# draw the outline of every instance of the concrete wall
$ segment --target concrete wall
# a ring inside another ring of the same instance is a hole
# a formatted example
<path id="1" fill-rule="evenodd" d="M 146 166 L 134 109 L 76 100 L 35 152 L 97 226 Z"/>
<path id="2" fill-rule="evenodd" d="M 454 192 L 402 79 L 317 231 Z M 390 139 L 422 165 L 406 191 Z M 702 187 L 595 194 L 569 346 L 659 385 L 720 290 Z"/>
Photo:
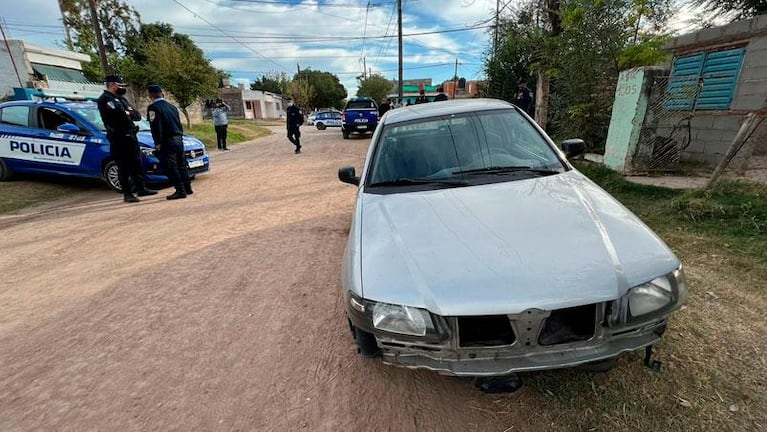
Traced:
<path id="1" fill-rule="evenodd" d="M 231 107 L 230 117 L 252 119 L 274 119 L 282 117 L 284 112 L 284 107 L 281 96 L 267 92 L 236 87 L 222 88 L 218 90 L 218 96 Z M 250 108 L 248 108 L 248 102 L 250 102 Z"/>
<path id="2" fill-rule="evenodd" d="M 0 98 L 12 95 L 14 87 L 26 87 L 31 78 L 32 70 L 26 63 L 25 59 L 23 42 L 15 40 L 9 40 L 8 43 L 10 47 L 10 54 L 4 43 L 0 44 Z M 19 86 L 19 80 L 13 66 L 14 61 L 17 70 L 23 84 Z M 13 63 L 11 60 L 12 55 Z"/>
<path id="3" fill-rule="evenodd" d="M 726 26 L 708 29 L 681 36 L 671 41 L 665 48 L 675 56 L 681 56 L 701 52 L 745 46 L 746 51 L 734 96 L 729 111 L 697 111 L 690 121 L 691 131 L 691 142 L 681 155 L 683 159 L 703 161 L 713 164 L 717 164 L 734 138 L 745 115 L 749 112 L 767 108 L 767 14 L 752 19 L 736 22 Z M 669 116 L 662 126 L 669 130 L 690 112 L 678 112 Z"/>
<path id="4" fill-rule="evenodd" d="M 631 159 L 635 153 L 639 134 L 644 120 L 649 92 L 643 90 L 645 86 L 645 68 L 640 68 L 624 71 L 620 74 L 616 90 L 606 145 L 604 159 L 605 165 L 620 172 L 630 171 Z"/>

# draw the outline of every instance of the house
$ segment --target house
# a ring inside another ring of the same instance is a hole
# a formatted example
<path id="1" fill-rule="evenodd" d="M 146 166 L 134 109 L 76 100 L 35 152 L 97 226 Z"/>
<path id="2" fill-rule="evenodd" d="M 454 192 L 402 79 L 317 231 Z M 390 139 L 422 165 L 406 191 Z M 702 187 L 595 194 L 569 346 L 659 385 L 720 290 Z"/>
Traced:
<path id="1" fill-rule="evenodd" d="M 229 115 L 232 117 L 238 117 L 248 119 L 274 119 L 282 117 L 284 104 L 282 96 L 274 93 L 257 90 L 252 90 L 245 88 L 245 83 L 241 83 L 237 86 L 226 86 L 218 90 L 218 96 L 230 106 L 231 110 Z"/>
<path id="2" fill-rule="evenodd" d="M 440 85 L 432 85 L 432 78 L 422 78 L 420 79 L 403 80 L 402 92 L 404 104 L 413 103 L 420 93 L 420 90 L 424 90 L 425 95 L 431 102 L 437 96 Z M 479 96 L 481 87 L 484 83 L 480 81 L 469 81 L 462 78 L 456 81 L 445 81 L 441 85 L 445 94 L 450 98 L 470 98 Z M 392 88 L 390 93 L 387 97 L 391 99 L 397 99 L 399 96 L 396 80 L 391 80 Z"/>
<path id="3" fill-rule="evenodd" d="M 103 92 L 104 84 L 91 82 L 83 75 L 81 63 L 91 61 L 88 55 L 60 49 L 40 46 L 19 40 L 8 40 L 7 44 L 0 44 L 0 97 L 9 97 L 13 95 L 15 88 L 43 91 L 47 94 L 56 95 L 56 94 L 67 95 L 77 94 L 86 97 L 97 97 Z"/>

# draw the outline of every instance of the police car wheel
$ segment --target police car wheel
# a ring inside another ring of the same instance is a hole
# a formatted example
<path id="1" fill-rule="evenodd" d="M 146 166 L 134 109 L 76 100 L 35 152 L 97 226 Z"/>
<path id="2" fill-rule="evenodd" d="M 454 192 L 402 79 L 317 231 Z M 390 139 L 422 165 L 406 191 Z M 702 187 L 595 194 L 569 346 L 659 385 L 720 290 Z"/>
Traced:
<path id="1" fill-rule="evenodd" d="M 9 180 L 12 176 L 12 171 L 8 168 L 3 159 L 0 159 L 0 181 L 2 181 Z"/>
<path id="2" fill-rule="evenodd" d="M 106 182 L 110 188 L 118 192 L 122 192 L 122 188 L 119 181 L 117 165 L 115 161 L 111 160 L 106 163 L 103 169 L 103 178 Z"/>
<path id="3" fill-rule="evenodd" d="M 349 135 L 350 136 L 349 132 L 343 131 L 342 130 L 343 139 L 349 139 Z"/>
<path id="4" fill-rule="evenodd" d="M 318 130 L 322 130 L 326 129 L 326 126 L 322 123 L 316 123 L 316 127 Z"/>

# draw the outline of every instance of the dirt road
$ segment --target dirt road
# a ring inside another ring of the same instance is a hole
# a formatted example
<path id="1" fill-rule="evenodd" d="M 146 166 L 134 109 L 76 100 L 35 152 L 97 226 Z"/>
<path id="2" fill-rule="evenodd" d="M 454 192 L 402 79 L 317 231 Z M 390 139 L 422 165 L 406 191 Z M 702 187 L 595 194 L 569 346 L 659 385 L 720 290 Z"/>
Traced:
<path id="1" fill-rule="evenodd" d="M 234 151 L 213 154 L 213 173 L 194 182 L 195 194 L 186 200 L 166 201 L 167 189 L 134 205 L 123 204 L 119 196 L 105 189 L 85 191 L 71 198 L 0 219 L 0 431 L 52 430 L 63 431 L 111 430 L 258 431 L 444 430 L 465 431 L 546 430 L 552 422 L 535 393 L 526 390 L 503 396 L 481 394 L 469 381 L 391 367 L 357 356 L 344 316 L 339 287 L 341 258 L 351 218 L 355 189 L 337 181 L 337 167 L 353 164 L 360 168 L 370 139 L 342 140 L 338 129 L 320 131 L 304 126 L 304 153 L 295 156 L 280 127 L 274 135 L 235 147 Z"/>

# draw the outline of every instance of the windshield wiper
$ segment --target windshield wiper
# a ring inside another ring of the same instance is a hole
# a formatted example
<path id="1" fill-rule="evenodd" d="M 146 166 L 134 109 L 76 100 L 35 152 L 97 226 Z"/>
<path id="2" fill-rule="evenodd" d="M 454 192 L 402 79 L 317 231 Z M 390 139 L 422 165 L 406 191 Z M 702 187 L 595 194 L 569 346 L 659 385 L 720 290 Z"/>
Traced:
<path id="1" fill-rule="evenodd" d="M 467 182 L 459 180 L 437 180 L 423 179 L 401 178 L 391 180 L 383 181 L 370 184 L 371 187 L 378 186 L 402 186 L 413 185 L 432 184 L 454 186 L 468 186 Z"/>
<path id="2" fill-rule="evenodd" d="M 452 174 L 500 174 L 518 172 L 527 172 L 545 175 L 559 174 L 562 171 L 547 169 L 540 169 L 527 166 L 492 166 L 486 167 L 475 169 L 456 171 Z"/>

